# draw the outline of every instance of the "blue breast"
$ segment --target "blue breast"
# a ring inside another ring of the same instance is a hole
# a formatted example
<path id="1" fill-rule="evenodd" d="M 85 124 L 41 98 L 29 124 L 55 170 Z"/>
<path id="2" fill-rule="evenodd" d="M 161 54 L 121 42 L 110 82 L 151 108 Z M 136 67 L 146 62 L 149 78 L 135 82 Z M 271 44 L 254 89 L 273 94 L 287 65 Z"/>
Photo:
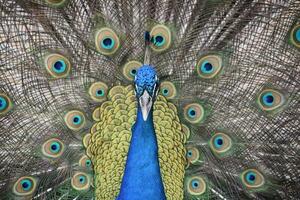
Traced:
<path id="1" fill-rule="evenodd" d="M 137 119 L 135 124 L 132 129 L 132 136 L 126 164 L 120 192 L 117 200 L 164 200 L 166 199 L 162 180 L 161 176 L 159 163 L 158 158 L 158 148 L 157 141 L 154 129 L 152 111 L 150 113 L 146 122 L 143 120 L 142 115 L 140 108 L 138 108 Z"/>

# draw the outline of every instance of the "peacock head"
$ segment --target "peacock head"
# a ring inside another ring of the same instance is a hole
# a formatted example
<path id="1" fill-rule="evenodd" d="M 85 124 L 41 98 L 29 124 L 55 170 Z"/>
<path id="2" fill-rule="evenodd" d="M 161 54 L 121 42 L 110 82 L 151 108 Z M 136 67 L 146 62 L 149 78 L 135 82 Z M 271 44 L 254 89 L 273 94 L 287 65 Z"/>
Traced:
<path id="1" fill-rule="evenodd" d="M 155 70 L 152 66 L 148 65 L 143 65 L 143 66 L 139 68 L 135 76 L 135 82 L 134 80 L 135 86 L 135 90 L 139 105 L 141 108 L 142 114 L 144 121 L 146 121 L 150 112 L 156 97 L 158 93 L 158 89 L 159 81 Z"/>

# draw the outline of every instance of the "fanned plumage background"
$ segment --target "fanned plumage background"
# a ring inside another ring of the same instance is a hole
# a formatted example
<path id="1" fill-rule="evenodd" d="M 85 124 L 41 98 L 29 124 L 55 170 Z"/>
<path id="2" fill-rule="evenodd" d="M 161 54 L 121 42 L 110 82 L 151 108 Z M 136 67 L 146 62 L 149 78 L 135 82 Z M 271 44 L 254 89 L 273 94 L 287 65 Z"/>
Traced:
<path id="1" fill-rule="evenodd" d="M 185 103 L 197 98 L 209 107 L 209 115 L 202 125 L 190 127 L 192 133 L 188 144 L 196 146 L 200 149 L 204 157 L 203 165 L 186 170 L 189 175 L 204 175 L 209 182 L 207 199 L 300 199 L 300 172 L 299 168 L 300 130 L 299 82 L 300 78 L 300 49 L 290 42 L 290 32 L 295 24 L 300 22 L 300 0 L 289 1 L 271 0 L 267 1 L 253 0 L 238 1 L 204 0 L 106 0 L 69 0 L 61 7 L 54 7 L 45 1 L 30 0 L 0 0 L 0 91 L 8 95 L 14 104 L 10 112 L 0 117 L 0 199 L 13 199 L 12 186 L 20 176 L 30 175 L 39 177 L 39 184 L 34 199 L 93 199 L 93 188 L 84 193 L 74 192 L 70 185 L 72 174 L 78 167 L 78 161 L 85 151 L 81 141 L 84 134 L 88 133 L 93 121 L 91 115 L 94 109 L 99 105 L 88 96 L 88 88 L 93 82 L 100 81 L 105 82 L 109 87 L 120 84 L 131 84 L 122 76 L 122 66 L 128 61 L 134 59 L 143 62 L 145 48 L 144 33 L 151 28 L 152 22 L 166 24 L 172 31 L 173 36 L 172 46 L 164 53 L 151 53 L 151 63 L 157 70 L 161 80 L 169 80 L 177 86 L 179 95 L 174 101 L 179 111 Z M 122 38 L 120 48 L 113 56 L 100 55 L 94 48 L 93 34 L 97 27 L 96 16 L 101 16 Z M 222 72 L 215 80 L 203 80 L 198 77 L 194 69 L 200 56 L 216 51 L 225 58 Z M 53 79 L 46 71 L 43 65 L 45 53 L 50 50 L 58 51 L 69 58 L 72 67 L 69 77 L 61 79 Z M 259 92 L 266 87 L 275 88 L 283 93 L 286 98 L 280 112 L 268 114 L 259 108 L 256 101 Z M 207 144 L 211 133 L 218 129 L 227 132 L 235 140 L 236 146 L 231 154 L 221 159 L 214 155 Z M 268 186 L 265 190 L 252 192 L 241 186 L 239 175 L 243 170 L 251 167 L 260 170 L 268 181 Z M 41 145 L 54 135 L 61 139 L 67 148 L 63 156 L 55 160 L 43 158 L 40 151 Z M 88 126 L 79 133 L 71 131 L 65 125 L 64 116 L 67 111 L 73 108 L 83 110 L 87 117 Z M 186 195 L 184 199 L 194 199 Z"/>

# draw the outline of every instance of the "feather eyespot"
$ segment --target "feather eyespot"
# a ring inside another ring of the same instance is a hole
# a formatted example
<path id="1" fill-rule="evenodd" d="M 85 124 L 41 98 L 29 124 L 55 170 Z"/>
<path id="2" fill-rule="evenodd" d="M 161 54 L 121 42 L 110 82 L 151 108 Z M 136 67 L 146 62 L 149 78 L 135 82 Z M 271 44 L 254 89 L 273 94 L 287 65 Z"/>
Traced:
<path id="1" fill-rule="evenodd" d="M 103 28 L 102 28 L 96 32 L 95 41 L 95 43 L 97 51 L 105 55 L 111 55 L 115 53 L 118 49 L 120 45 L 120 41 L 118 36 L 117 35 L 112 29 L 105 27 Z"/>
<path id="2" fill-rule="evenodd" d="M 204 110 L 203 106 L 197 103 L 191 103 L 193 104 L 189 104 L 184 107 L 184 118 L 190 123 L 195 124 L 199 123 L 203 120 L 204 116 Z"/>
<path id="3" fill-rule="evenodd" d="M 232 142 L 231 138 L 227 135 L 223 133 L 216 133 L 210 140 L 210 148 L 211 148 L 213 152 L 218 153 L 224 153 L 228 151 L 231 147 L 232 146 Z"/>
<path id="4" fill-rule="evenodd" d="M 242 181 L 245 186 L 250 189 L 262 187 L 260 186 L 264 185 L 265 181 L 264 177 L 258 170 L 254 169 L 248 169 L 243 172 L 241 176 Z"/>
<path id="5" fill-rule="evenodd" d="M 83 112 L 76 110 L 72 110 L 67 113 L 64 118 L 66 124 L 68 128 L 72 130 L 77 131 L 81 129 L 85 126 L 86 122 L 85 115 L 84 116 Z"/>
<path id="6" fill-rule="evenodd" d="M 153 39 L 151 47 L 154 51 L 159 52 L 161 52 L 168 49 L 170 47 L 172 39 L 171 36 L 171 32 L 170 30 L 167 26 L 163 25 L 155 25 L 150 32 L 150 36 L 151 35 Z"/>
<path id="7" fill-rule="evenodd" d="M 262 110 L 267 111 L 272 111 L 280 107 L 284 104 L 285 100 L 283 95 L 278 91 L 271 89 L 264 89 L 259 95 L 258 100 L 258 104 Z"/>
<path id="8" fill-rule="evenodd" d="M 4 93 L 0 93 L 0 116 L 5 114 L 11 110 L 12 106 L 12 102 L 10 98 L 5 94 Z"/>
<path id="9" fill-rule="evenodd" d="M 194 147 L 187 147 L 186 158 L 187 156 L 187 161 L 192 164 L 197 164 L 200 160 L 200 153 L 198 149 Z"/>
<path id="10" fill-rule="evenodd" d="M 45 63 L 46 69 L 50 75 L 54 78 L 63 78 L 68 76 L 70 72 L 71 68 L 71 64 L 69 60 L 64 56 L 59 54 L 49 54 L 45 59 Z"/>
<path id="11" fill-rule="evenodd" d="M 55 7 L 61 6 L 68 0 L 45 0 L 48 4 Z"/>
<path id="12" fill-rule="evenodd" d="M 18 179 L 15 183 L 13 187 L 13 191 L 16 195 L 21 196 L 25 196 L 33 194 L 36 188 L 37 183 L 35 178 L 27 176 L 26 176 Z"/>
<path id="13" fill-rule="evenodd" d="M 291 32 L 290 35 L 290 40 L 292 43 L 294 45 L 298 48 L 300 48 L 300 24 L 297 25 L 293 27 Z"/>
<path id="14" fill-rule="evenodd" d="M 87 134 L 83 137 L 82 142 L 85 148 L 87 148 L 89 144 L 89 142 L 91 138 L 91 134 Z"/>
<path id="15" fill-rule="evenodd" d="M 63 154 L 65 146 L 64 145 L 62 141 L 58 139 L 54 138 L 47 140 L 42 146 L 42 153 L 46 156 L 52 158 L 57 158 L 61 156 Z"/>
<path id="16" fill-rule="evenodd" d="M 85 154 L 84 157 L 83 155 L 79 161 L 79 166 L 80 166 L 84 168 L 91 169 L 92 167 L 92 162 Z"/>
<path id="17" fill-rule="evenodd" d="M 96 82 L 92 84 L 89 89 L 89 94 L 92 99 L 97 102 L 104 102 L 102 101 L 106 100 L 107 93 L 108 91 L 108 87 L 105 83 L 101 82 Z"/>
<path id="18" fill-rule="evenodd" d="M 160 93 L 165 97 L 168 99 L 174 99 L 176 97 L 177 93 L 176 87 L 175 86 L 172 82 L 166 81 L 165 81 L 160 84 Z"/>
<path id="19" fill-rule="evenodd" d="M 184 124 L 182 124 L 182 130 L 184 134 L 185 134 L 187 139 L 189 139 L 190 135 L 190 130 L 188 126 Z"/>
<path id="20" fill-rule="evenodd" d="M 195 177 L 191 177 L 187 182 L 187 191 L 192 195 L 203 195 L 201 194 L 205 193 L 206 189 L 206 183 L 202 177 L 198 176 L 193 176 Z"/>
<path id="21" fill-rule="evenodd" d="M 217 76 L 221 70 L 222 68 L 222 60 L 221 56 L 217 55 L 207 55 L 203 57 L 198 61 L 196 69 L 197 69 L 197 74 L 202 78 L 207 79 L 211 79 Z"/>
<path id="22" fill-rule="evenodd" d="M 130 81 L 133 81 L 137 72 L 137 71 L 142 65 L 142 63 L 138 61 L 130 61 L 126 63 L 123 68 L 122 72 L 125 78 Z"/>
<path id="23" fill-rule="evenodd" d="M 85 173 L 81 172 L 76 172 L 78 173 L 75 173 L 71 180 L 71 183 L 72 187 L 76 190 L 88 190 L 91 184 L 90 176 Z"/>

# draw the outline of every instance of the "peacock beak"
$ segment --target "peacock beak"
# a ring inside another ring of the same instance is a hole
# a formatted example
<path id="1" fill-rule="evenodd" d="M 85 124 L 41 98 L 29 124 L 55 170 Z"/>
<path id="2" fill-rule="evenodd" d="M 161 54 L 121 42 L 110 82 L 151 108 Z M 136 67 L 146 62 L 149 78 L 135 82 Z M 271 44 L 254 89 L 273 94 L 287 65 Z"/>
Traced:
<path id="1" fill-rule="evenodd" d="M 141 108 L 144 121 L 146 121 L 150 112 L 151 108 L 153 103 L 152 98 L 147 91 L 148 90 L 144 90 L 143 94 L 139 99 L 139 103 Z"/>

